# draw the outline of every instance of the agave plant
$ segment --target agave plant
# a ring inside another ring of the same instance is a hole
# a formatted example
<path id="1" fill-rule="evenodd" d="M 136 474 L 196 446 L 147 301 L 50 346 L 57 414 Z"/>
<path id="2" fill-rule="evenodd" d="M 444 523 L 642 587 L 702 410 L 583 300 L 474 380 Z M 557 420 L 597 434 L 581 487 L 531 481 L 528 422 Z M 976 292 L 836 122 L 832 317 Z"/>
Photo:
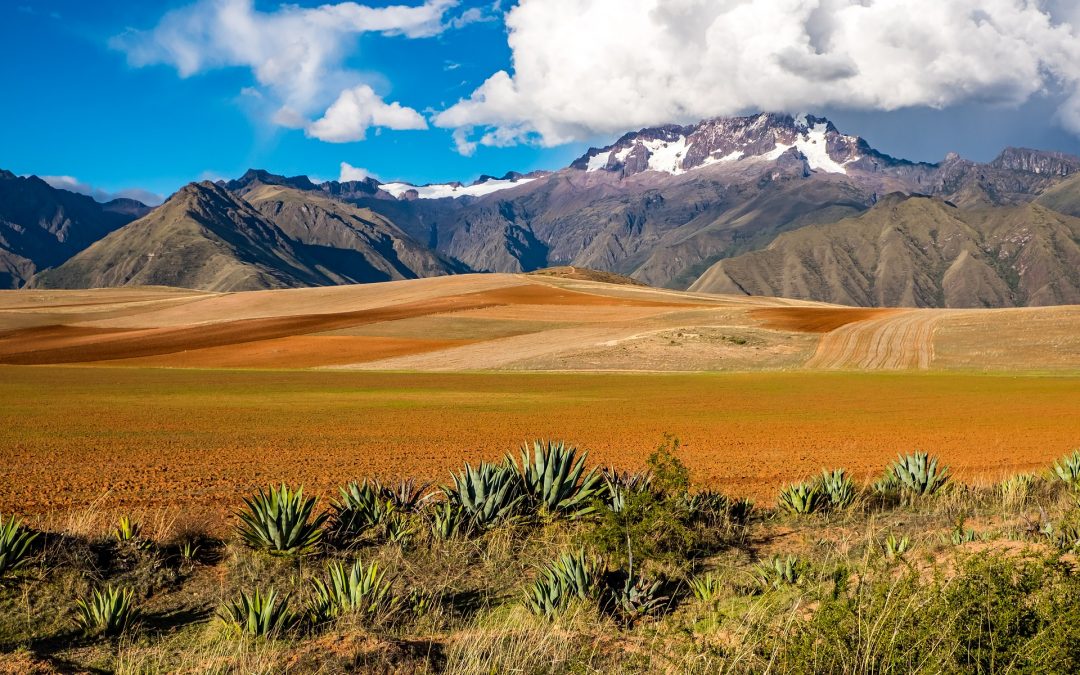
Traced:
<path id="1" fill-rule="evenodd" d="M 316 502 L 316 498 L 304 499 L 302 487 L 293 492 L 283 483 L 278 491 L 271 487 L 267 493 L 260 488 L 257 495 L 244 499 L 247 508 L 237 514 L 241 521 L 237 528 L 238 533 L 249 546 L 276 554 L 291 554 L 307 552 L 319 542 L 322 536 L 321 527 L 328 515 L 321 514 L 312 519 L 311 515 Z"/>
<path id="2" fill-rule="evenodd" d="M 298 624 L 298 617 L 290 609 L 290 596 L 279 597 L 273 588 L 264 593 L 257 589 L 249 594 L 242 590 L 237 597 L 221 606 L 218 611 L 218 617 L 221 622 L 239 632 L 259 637 L 275 637 Z"/>
<path id="3" fill-rule="evenodd" d="M 768 561 L 760 563 L 755 571 L 759 584 L 766 588 L 779 588 L 786 585 L 796 585 L 802 580 L 802 564 L 797 556 L 790 555 L 783 558 L 779 556 L 774 556 Z"/>
<path id="4" fill-rule="evenodd" d="M 588 559 L 584 551 L 580 550 L 576 553 L 564 554 L 541 569 L 537 578 L 526 592 L 523 604 L 536 615 L 552 618 L 561 612 L 573 599 L 588 599 L 594 596 L 597 582 L 597 566 L 592 560 Z"/>
<path id="5" fill-rule="evenodd" d="M 753 514 L 755 506 L 753 500 L 746 498 L 741 498 L 732 502 L 729 507 L 728 514 L 729 519 L 734 523 L 738 525 L 744 525 L 749 522 Z"/>
<path id="6" fill-rule="evenodd" d="M 612 467 L 602 469 L 601 474 L 606 490 L 606 501 L 609 509 L 617 513 L 622 512 L 625 507 L 628 494 L 645 492 L 650 489 L 652 477 L 650 472 L 620 472 Z"/>
<path id="7" fill-rule="evenodd" d="M 940 490 L 949 480 L 948 467 L 938 468 L 938 459 L 923 452 L 917 452 L 904 456 L 899 456 L 889 467 L 886 473 L 892 475 L 896 480 L 901 491 L 914 496 L 924 496 L 933 494 Z"/>
<path id="8" fill-rule="evenodd" d="M 446 490 L 447 498 L 458 502 L 471 525 L 479 529 L 487 529 L 516 515 L 525 497 L 521 490 L 521 482 L 517 473 L 512 466 L 481 463 L 476 469 L 467 462 L 464 468 L 459 474 L 452 474 L 454 488 Z"/>
<path id="9" fill-rule="evenodd" d="M 377 561 L 365 566 L 359 558 L 348 570 L 340 563 L 331 563 L 327 569 L 329 583 L 317 578 L 312 580 L 312 598 L 309 607 L 312 618 L 317 623 L 333 619 L 344 614 L 351 613 L 372 617 L 389 612 L 396 606 L 397 601 L 392 594 L 390 581 L 385 580 L 385 572 L 380 570 Z"/>
<path id="10" fill-rule="evenodd" d="M 825 497 L 828 508 L 836 510 L 846 509 L 854 502 L 856 495 L 856 488 L 853 480 L 845 474 L 845 470 L 841 468 L 833 471 L 824 470 L 818 479 L 818 484 Z"/>
<path id="11" fill-rule="evenodd" d="M 29 547 L 38 535 L 27 530 L 18 519 L 11 517 L 5 522 L 0 515 L 0 578 L 25 564 Z"/>
<path id="12" fill-rule="evenodd" d="M 528 446 L 522 446 L 520 469 L 512 456 L 507 455 L 507 462 L 520 471 L 525 493 L 531 502 L 551 513 L 574 519 L 594 512 L 596 507 L 589 503 L 601 488 L 601 479 L 596 468 L 583 476 L 587 455 L 587 451 L 577 458 L 577 449 L 560 442 L 536 440 L 530 453 Z"/>
<path id="13" fill-rule="evenodd" d="M 88 600 L 77 599 L 77 619 L 87 635 L 101 634 L 107 636 L 117 635 L 125 631 L 138 616 L 134 604 L 134 593 L 132 589 L 107 587 L 105 591 L 95 590 Z"/>
<path id="14" fill-rule="evenodd" d="M 888 558 L 893 560 L 900 559 L 910 550 L 910 538 L 906 535 L 898 540 L 894 534 L 890 534 L 885 541 L 885 553 Z"/>
<path id="15" fill-rule="evenodd" d="M 387 516 L 383 522 L 383 536 L 387 541 L 395 543 L 402 543 L 408 540 L 415 532 L 414 521 L 407 515 L 398 511 L 391 505 Z"/>
<path id="16" fill-rule="evenodd" d="M 115 539 L 120 542 L 130 542 L 138 540 L 141 535 L 141 524 L 132 520 L 129 516 L 125 515 L 119 518 L 113 532 Z"/>
<path id="17" fill-rule="evenodd" d="M 1052 469 L 1053 473 L 1063 482 L 1071 488 L 1076 489 L 1080 488 L 1080 449 L 1076 449 L 1070 454 L 1065 456 L 1054 462 Z"/>
<path id="18" fill-rule="evenodd" d="M 810 514 L 821 510 L 825 504 L 825 498 L 818 484 L 815 480 L 814 482 L 794 483 L 781 491 L 778 500 L 778 507 L 787 512 L 797 514 Z"/>
<path id="19" fill-rule="evenodd" d="M 682 494 L 681 501 L 691 520 L 711 526 L 715 525 L 730 518 L 730 514 L 732 503 L 730 499 L 721 493 L 711 490 L 704 490 L 694 493 L 687 492 Z"/>
<path id="20" fill-rule="evenodd" d="M 391 509 L 388 499 L 382 494 L 382 489 L 377 483 L 366 481 L 359 483 L 354 481 L 339 489 L 340 499 L 332 502 L 329 530 L 332 539 L 339 544 L 347 544 L 353 542 L 371 529 L 384 523 Z"/>
<path id="21" fill-rule="evenodd" d="M 608 610 L 627 625 L 631 626 L 639 620 L 660 611 L 670 598 L 661 594 L 662 582 L 658 581 L 651 582 L 640 575 L 635 579 L 632 574 L 627 574 L 623 583 L 610 588 Z"/>
<path id="22" fill-rule="evenodd" d="M 450 539 L 467 529 L 467 524 L 464 511 L 460 503 L 452 499 L 448 499 L 437 503 L 431 511 L 430 529 L 434 538 L 444 540 Z"/>
<path id="23" fill-rule="evenodd" d="M 418 513 L 436 494 L 431 489 L 433 483 L 425 483 L 417 482 L 414 478 L 400 479 L 396 483 L 385 484 L 375 481 L 375 487 L 383 502 L 391 506 L 399 513 Z"/>
<path id="24" fill-rule="evenodd" d="M 723 589 L 723 585 L 720 578 L 711 573 L 691 578 L 687 583 L 693 595 L 701 601 L 706 603 L 711 602 L 719 596 Z"/>

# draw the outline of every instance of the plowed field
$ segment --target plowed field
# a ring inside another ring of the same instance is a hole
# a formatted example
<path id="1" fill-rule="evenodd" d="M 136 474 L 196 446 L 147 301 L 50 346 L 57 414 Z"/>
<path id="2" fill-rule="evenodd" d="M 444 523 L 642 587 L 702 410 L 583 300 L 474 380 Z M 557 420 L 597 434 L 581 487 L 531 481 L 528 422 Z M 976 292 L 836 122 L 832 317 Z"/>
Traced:
<path id="1" fill-rule="evenodd" d="M 108 492 L 102 505 L 117 511 L 177 510 L 221 520 L 242 495 L 259 485 L 284 480 L 330 497 L 336 484 L 358 476 L 411 474 L 442 481 L 463 461 L 497 457 L 531 437 L 561 437 L 591 450 L 591 461 L 635 468 L 669 431 L 683 439 L 685 458 L 697 482 L 771 501 L 778 486 L 828 467 L 845 466 L 863 478 L 876 474 L 895 453 L 919 449 L 937 453 L 964 478 L 985 478 L 1040 467 L 1080 443 L 1080 376 L 1036 377 L 926 374 L 788 373 L 702 374 L 452 374 L 272 371 L 213 371 L 124 368 L 0 368 L 0 513 L 40 514 L 79 511 Z"/>

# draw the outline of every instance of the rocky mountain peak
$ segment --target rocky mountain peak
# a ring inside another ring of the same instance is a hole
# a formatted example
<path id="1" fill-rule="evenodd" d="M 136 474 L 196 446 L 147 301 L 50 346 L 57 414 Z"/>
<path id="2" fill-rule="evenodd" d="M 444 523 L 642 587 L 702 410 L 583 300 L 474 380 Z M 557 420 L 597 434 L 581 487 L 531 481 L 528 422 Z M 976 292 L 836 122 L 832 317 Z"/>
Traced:
<path id="1" fill-rule="evenodd" d="M 224 184 L 225 189 L 242 192 L 257 184 L 286 186 L 302 190 L 315 190 L 319 188 L 305 175 L 288 177 L 271 173 L 261 169 L 248 169 L 239 179 L 231 180 Z"/>
<path id="2" fill-rule="evenodd" d="M 647 171 L 657 171 L 676 175 L 702 167 L 753 158 L 776 160 L 793 148 L 804 157 L 811 171 L 830 173 L 847 173 L 845 166 L 866 157 L 882 158 L 859 137 L 843 135 L 828 119 L 811 115 L 793 115 L 773 113 L 762 113 L 754 116 L 713 118 L 688 126 L 669 125 L 644 129 L 624 135 L 612 145 L 601 148 L 593 148 L 572 164 L 571 168 L 589 171 L 619 171 L 625 176 Z"/>
<path id="3" fill-rule="evenodd" d="M 1028 172 L 1043 175 L 1068 176 L 1080 171 L 1080 158 L 1065 153 L 1049 151 L 1043 151 L 1025 148 L 1007 147 L 989 164 L 994 168 Z"/>

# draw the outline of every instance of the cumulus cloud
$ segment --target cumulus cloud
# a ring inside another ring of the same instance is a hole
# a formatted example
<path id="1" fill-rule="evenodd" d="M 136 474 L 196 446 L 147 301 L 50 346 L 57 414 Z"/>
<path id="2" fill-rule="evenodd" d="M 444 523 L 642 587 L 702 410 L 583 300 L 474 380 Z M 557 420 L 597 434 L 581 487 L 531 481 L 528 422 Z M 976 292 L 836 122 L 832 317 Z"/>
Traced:
<path id="1" fill-rule="evenodd" d="M 417 38 L 435 36 L 455 22 L 477 20 L 469 11 L 449 20 L 446 13 L 457 4 L 457 0 L 428 0 L 416 6 L 397 5 L 375 8 L 347 1 L 307 8 L 286 4 L 271 12 L 258 11 L 251 0 L 203 0 L 167 13 L 151 31 L 129 31 L 112 39 L 111 46 L 125 52 L 130 64 L 137 67 L 158 64 L 172 65 L 182 78 L 217 68 L 246 66 L 277 108 L 270 119 L 281 126 L 296 128 L 307 126 L 307 117 L 322 109 L 343 91 L 358 86 L 361 77 L 344 66 L 345 59 L 355 50 L 359 34 L 376 33 Z"/>
<path id="2" fill-rule="evenodd" d="M 366 169 L 352 166 L 346 162 L 341 162 L 340 167 L 339 182 L 358 181 L 362 181 L 368 178 L 376 178 L 375 175 Z"/>
<path id="3" fill-rule="evenodd" d="M 549 146 L 649 125 L 761 110 L 790 111 L 828 107 L 888 111 L 911 106 L 945 107 L 962 102 L 1016 105 L 1045 92 L 1064 92 L 1068 99 L 1058 115 L 1063 125 L 1080 134 L 1080 9 L 1073 0 L 522 0 L 506 16 L 514 70 L 495 72 L 469 96 L 434 117 L 435 125 L 454 129 L 458 150 L 468 154 L 478 145 L 500 145 L 531 140 Z"/>
<path id="4" fill-rule="evenodd" d="M 396 102 L 388 104 L 367 85 L 360 85 L 342 92 L 337 99 L 326 111 L 322 118 L 307 126 L 306 135 L 325 141 L 338 143 L 364 140 L 368 127 L 384 127 L 397 130 L 426 129 L 427 124 L 424 118 L 414 109 L 402 106 Z"/>
<path id="5" fill-rule="evenodd" d="M 148 205 L 156 206 L 164 201 L 160 195 L 140 188 L 132 188 L 111 192 L 95 187 L 72 176 L 60 175 L 58 176 L 41 176 L 40 178 L 54 188 L 61 189 L 89 196 L 96 201 L 103 203 L 119 198 L 133 199 Z"/>

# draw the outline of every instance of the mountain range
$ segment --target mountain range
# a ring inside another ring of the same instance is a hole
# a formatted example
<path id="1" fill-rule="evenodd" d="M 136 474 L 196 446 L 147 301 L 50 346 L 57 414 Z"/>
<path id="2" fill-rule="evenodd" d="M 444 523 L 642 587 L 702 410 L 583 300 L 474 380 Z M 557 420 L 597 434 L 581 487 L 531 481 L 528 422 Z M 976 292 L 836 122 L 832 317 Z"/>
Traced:
<path id="1" fill-rule="evenodd" d="M 843 134 L 829 120 L 809 115 L 763 114 L 644 129 L 624 135 L 609 146 L 592 149 L 560 171 L 481 177 L 477 182 L 419 186 L 375 180 L 319 183 L 252 169 L 236 180 L 188 184 L 155 210 L 131 202 L 100 204 L 89 198 L 49 187 L 43 180 L 0 174 L 0 286 L 54 288 L 158 284 L 224 291 L 381 281 L 476 271 L 520 272 L 565 264 L 619 273 L 655 286 L 704 291 L 785 296 L 867 306 L 1010 306 L 1080 303 L 1080 158 L 1055 152 L 1008 148 L 990 163 L 978 163 L 952 155 L 937 163 L 910 162 L 878 152 L 860 137 Z"/>

